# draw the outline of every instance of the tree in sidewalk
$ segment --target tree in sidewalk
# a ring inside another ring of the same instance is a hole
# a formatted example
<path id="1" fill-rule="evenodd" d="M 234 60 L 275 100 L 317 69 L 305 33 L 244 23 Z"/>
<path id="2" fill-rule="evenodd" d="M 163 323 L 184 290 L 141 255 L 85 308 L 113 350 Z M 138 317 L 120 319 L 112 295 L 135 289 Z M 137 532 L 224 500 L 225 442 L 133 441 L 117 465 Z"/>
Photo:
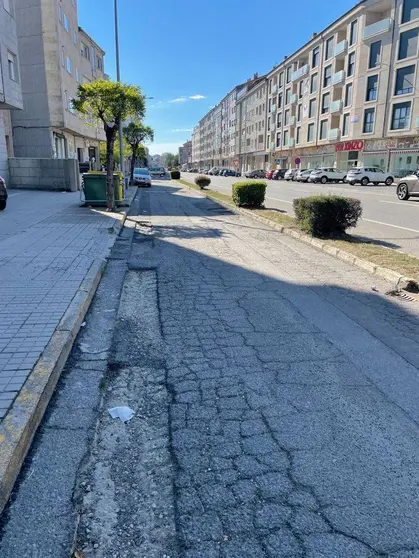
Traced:
<path id="1" fill-rule="evenodd" d="M 107 211 L 115 211 L 115 201 L 113 179 L 114 155 L 114 146 L 120 123 L 129 118 L 140 119 L 145 116 L 145 100 L 139 87 L 101 79 L 93 82 L 79 85 L 77 96 L 73 101 L 73 108 L 82 114 L 88 114 L 97 120 L 102 121 L 106 137 L 106 167 L 107 171 L 106 186 Z"/>
<path id="2" fill-rule="evenodd" d="M 130 180 L 130 184 L 133 185 L 134 170 L 139 152 L 140 145 L 145 141 L 154 141 L 154 130 L 150 126 L 146 126 L 139 122 L 131 122 L 123 129 L 124 137 L 131 149 L 131 159 Z"/>

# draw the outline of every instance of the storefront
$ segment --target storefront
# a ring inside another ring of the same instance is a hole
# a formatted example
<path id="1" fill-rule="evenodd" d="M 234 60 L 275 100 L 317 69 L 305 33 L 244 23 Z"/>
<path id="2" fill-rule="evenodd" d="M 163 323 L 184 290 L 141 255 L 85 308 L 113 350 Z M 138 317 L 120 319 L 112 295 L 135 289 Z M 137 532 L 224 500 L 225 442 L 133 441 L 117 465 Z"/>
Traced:
<path id="1" fill-rule="evenodd" d="M 419 169 L 419 137 L 414 137 L 410 138 L 399 138 L 393 139 L 371 140 L 366 141 L 363 162 L 363 166 L 375 166 L 395 174 L 395 176 L 403 176 L 414 170 Z"/>
<path id="2" fill-rule="evenodd" d="M 296 158 L 299 158 L 300 160 L 299 168 L 304 169 L 314 169 L 319 167 L 330 166 L 335 166 L 336 155 L 335 152 L 335 147 L 332 145 L 328 145 L 324 146 L 316 147 L 299 150 L 296 154 Z"/>
<path id="3" fill-rule="evenodd" d="M 347 170 L 354 167 L 360 166 L 362 159 L 365 146 L 365 142 L 362 140 L 355 140 L 351 141 L 342 142 L 338 143 L 334 146 L 336 154 L 336 167 L 343 170 Z"/>

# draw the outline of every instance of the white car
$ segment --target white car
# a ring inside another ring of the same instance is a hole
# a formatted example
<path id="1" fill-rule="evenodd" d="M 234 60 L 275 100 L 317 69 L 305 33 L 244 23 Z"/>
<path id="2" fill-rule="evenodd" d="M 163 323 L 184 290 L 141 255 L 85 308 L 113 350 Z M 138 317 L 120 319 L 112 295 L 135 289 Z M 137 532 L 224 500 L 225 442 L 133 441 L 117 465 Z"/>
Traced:
<path id="1" fill-rule="evenodd" d="M 151 187 L 151 178 L 150 173 L 148 168 L 134 168 L 133 181 L 134 179 L 134 185 L 141 186 Z"/>
<path id="2" fill-rule="evenodd" d="M 297 173 L 300 170 L 296 168 L 292 168 L 287 170 L 284 176 L 284 179 L 288 181 L 293 180 L 295 180 Z"/>
<path id="3" fill-rule="evenodd" d="M 419 197 L 419 171 L 415 171 L 409 175 L 401 178 L 397 187 L 397 193 L 398 199 L 403 201 L 407 200 L 411 197 Z"/>
<path id="4" fill-rule="evenodd" d="M 380 169 L 376 167 L 361 167 L 359 168 L 353 168 L 348 171 L 347 178 L 347 182 L 352 185 L 359 183 L 364 186 L 367 186 L 371 181 L 375 186 L 382 182 L 389 187 L 394 181 L 394 177 L 391 173 L 385 172 Z"/>
<path id="5" fill-rule="evenodd" d="M 310 182 L 320 182 L 323 184 L 330 182 L 338 182 L 340 181 L 345 182 L 347 179 L 347 172 L 336 168 L 330 167 L 323 167 L 312 170 L 309 178 Z"/>
<path id="6" fill-rule="evenodd" d="M 303 169 L 304 170 L 299 170 L 296 175 L 296 180 L 299 182 L 308 182 L 311 172 L 311 170 Z"/>

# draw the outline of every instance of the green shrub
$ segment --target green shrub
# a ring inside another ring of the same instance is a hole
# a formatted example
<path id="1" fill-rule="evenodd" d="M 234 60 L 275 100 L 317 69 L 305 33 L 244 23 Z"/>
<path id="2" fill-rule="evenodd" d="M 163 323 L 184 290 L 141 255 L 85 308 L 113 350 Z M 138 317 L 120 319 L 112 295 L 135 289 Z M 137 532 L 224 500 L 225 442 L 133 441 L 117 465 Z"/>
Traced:
<path id="1" fill-rule="evenodd" d="M 263 205 L 265 198 L 267 184 L 263 181 L 243 181 L 232 184 L 232 198 L 234 203 L 238 206 L 259 207 Z"/>
<path id="2" fill-rule="evenodd" d="M 196 177 L 194 181 L 196 185 L 200 187 L 200 189 L 204 189 L 206 187 L 211 183 L 211 179 L 207 176 L 203 175 L 200 175 Z"/>
<path id="3" fill-rule="evenodd" d="M 339 234 L 345 232 L 347 228 L 355 227 L 362 214 L 362 209 L 361 202 L 356 199 L 337 196 L 313 196 L 311 197 L 294 199 L 294 210 L 297 221 L 302 230 L 314 236 L 325 236 L 333 234 Z"/>
<path id="4" fill-rule="evenodd" d="M 180 171 L 176 170 L 172 170 L 174 171 L 170 171 L 171 180 L 172 179 L 180 179 Z"/>

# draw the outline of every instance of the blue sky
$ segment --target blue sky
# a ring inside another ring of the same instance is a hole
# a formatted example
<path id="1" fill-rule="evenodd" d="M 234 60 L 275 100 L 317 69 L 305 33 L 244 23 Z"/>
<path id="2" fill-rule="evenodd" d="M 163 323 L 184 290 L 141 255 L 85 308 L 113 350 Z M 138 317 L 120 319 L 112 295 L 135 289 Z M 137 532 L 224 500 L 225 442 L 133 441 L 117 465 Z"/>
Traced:
<path id="1" fill-rule="evenodd" d="M 280 0 L 276 2 L 245 0 L 214 0 L 203 2 L 195 0 L 119 0 L 121 71 L 123 81 L 141 86 L 143 93 L 156 98 L 147 102 L 146 122 L 155 129 L 155 143 L 150 146 L 150 153 L 173 152 L 190 137 L 193 125 L 235 85 L 244 81 L 256 72 L 265 73 L 308 40 L 313 32 L 318 32 L 356 4 L 356 0 L 299 0 L 295 2 Z M 106 52 L 105 71 L 115 79 L 113 0 L 79 0 L 79 23 Z"/>

